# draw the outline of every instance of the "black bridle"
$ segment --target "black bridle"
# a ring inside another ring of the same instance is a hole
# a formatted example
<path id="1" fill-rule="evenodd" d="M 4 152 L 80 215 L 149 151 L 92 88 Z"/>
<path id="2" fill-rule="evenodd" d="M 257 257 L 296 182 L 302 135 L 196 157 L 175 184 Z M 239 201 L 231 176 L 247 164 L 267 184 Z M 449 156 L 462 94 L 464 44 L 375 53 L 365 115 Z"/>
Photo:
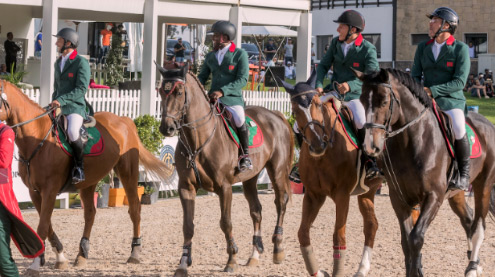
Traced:
<path id="1" fill-rule="evenodd" d="M 428 109 L 426 106 L 421 113 L 415 118 L 400 128 L 394 131 L 393 132 L 391 126 L 391 122 L 394 112 L 394 103 L 395 101 L 400 108 L 400 102 L 397 98 L 390 83 L 381 83 L 377 85 L 379 85 L 389 89 L 390 99 L 390 103 L 388 113 L 388 117 L 385 124 L 379 124 L 371 122 L 372 123 L 365 123 L 363 127 L 367 129 L 383 129 L 385 132 L 385 139 L 392 137 L 402 132 L 409 127 L 417 123 L 421 119 Z"/>
<path id="2" fill-rule="evenodd" d="M 322 130 L 323 136 L 320 140 L 325 143 L 325 148 L 327 147 L 328 143 L 328 138 L 325 131 L 325 118 L 323 114 L 323 110 L 322 109 L 323 105 L 320 106 L 320 110 L 322 113 L 322 123 L 319 122 L 315 120 L 312 120 L 306 123 L 306 124 L 302 129 L 298 126 L 299 133 L 300 133 L 302 137 L 304 142 L 309 145 L 311 145 L 310 141 L 306 138 L 305 133 L 306 129 L 311 126 L 317 126 Z M 291 96 L 291 100 L 296 98 L 297 97 L 302 96 L 308 94 L 314 94 L 318 95 L 318 92 L 315 90 L 310 90 L 302 92 L 301 92 Z"/>

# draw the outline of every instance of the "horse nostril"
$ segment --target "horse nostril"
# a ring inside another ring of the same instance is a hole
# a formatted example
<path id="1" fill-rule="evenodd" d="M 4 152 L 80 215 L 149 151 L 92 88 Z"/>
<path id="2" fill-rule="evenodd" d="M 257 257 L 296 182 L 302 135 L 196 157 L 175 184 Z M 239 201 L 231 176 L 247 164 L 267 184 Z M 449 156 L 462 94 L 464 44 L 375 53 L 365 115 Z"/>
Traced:
<path id="1" fill-rule="evenodd" d="M 321 144 L 321 148 L 324 149 L 326 148 L 327 144 L 324 140 Z"/>
<path id="2" fill-rule="evenodd" d="M 171 126 L 171 128 L 170 126 L 167 130 L 169 134 L 173 133 L 175 130 L 175 128 Z"/>

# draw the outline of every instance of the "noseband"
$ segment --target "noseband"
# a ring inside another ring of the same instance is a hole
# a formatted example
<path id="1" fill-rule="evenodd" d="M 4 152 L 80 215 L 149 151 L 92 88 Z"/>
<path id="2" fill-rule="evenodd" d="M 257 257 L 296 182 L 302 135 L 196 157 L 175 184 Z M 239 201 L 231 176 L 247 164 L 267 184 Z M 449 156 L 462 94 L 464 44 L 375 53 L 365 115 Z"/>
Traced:
<path id="1" fill-rule="evenodd" d="M 367 129 L 381 129 L 385 130 L 385 139 L 392 137 L 404 131 L 404 130 L 418 122 L 423 116 L 427 110 L 426 106 L 421 113 L 414 119 L 402 127 L 395 131 L 391 131 L 391 120 L 393 115 L 394 109 L 394 103 L 395 101 L 400 108 L 400 103 L 396 96 L 390 83 L 380 83 L 379 86 L 385 87 L 389 89 L 390 96 L 390 100 L 389 111 L 388 110 L 389 115 L 386 121 L 385 125 L 371 122 L 372 123 L 365 123 L 363 127 Z"/>

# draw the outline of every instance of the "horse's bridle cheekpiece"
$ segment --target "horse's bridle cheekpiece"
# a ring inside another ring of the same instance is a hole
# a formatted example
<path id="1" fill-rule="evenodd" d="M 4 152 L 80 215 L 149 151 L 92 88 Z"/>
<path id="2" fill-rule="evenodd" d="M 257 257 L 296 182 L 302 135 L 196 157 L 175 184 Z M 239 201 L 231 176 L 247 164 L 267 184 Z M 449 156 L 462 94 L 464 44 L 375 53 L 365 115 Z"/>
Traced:
<path id="1" fill-rule="evenodd" d="M 315 120 L 312 120 L 307 123 L 306 124 L 302 129 L 298 128 L 304 142 L 305 142 L 309 145 L 312 145 L 311 144 L 305 135 L 305 130 L 312 125 L 317 126 L 323 131 L 323 136 L 320 140 L 325 143 L 325 149 L 328 144 L 328 138 L 325 131 L 325 120 L 323 115 L 323 124 Z M 291 100 L 295 99 L 296 97 L 303 96 L 309 94 L 317 94 L 319 93 L 315 90 L 308 90 L 296 94 L 291 96 Z"/>

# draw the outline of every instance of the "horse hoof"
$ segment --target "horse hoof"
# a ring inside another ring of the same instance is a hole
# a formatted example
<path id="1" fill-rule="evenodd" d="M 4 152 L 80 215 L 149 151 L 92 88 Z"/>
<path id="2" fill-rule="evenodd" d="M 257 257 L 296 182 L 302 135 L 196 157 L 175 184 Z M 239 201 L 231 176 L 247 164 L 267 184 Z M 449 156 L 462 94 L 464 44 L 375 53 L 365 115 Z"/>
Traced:
<path id="1" fill-rule="evenodd" d="M 232 273 L 235 272 L 235 269 L 236 271 L 237 265 L 235 264 L 229 264 L 225 267 L 224 272 Z"/>
<path id="2" fill-rule="evenodd" d="M 273 253 L 273 263 L 276 264 L 281 264 L 285 259 L 285 251 L 283 250 L 276 253 Z"/>
<path id="3" fill-rule="evenodd" d="M 361 272 L 359 272 L 357 273 L 352 277 L 365 277 L 365 275 Z"/>
<path id="4" fill-rule="evenodd" d="M 40 275 L 39 271 L 29 268 L 25 271 L 24 276 L 32 277 L 36 277 L 40 276 Z"/>
<path id="5" fill-rule="evenodd" d="M 259 260 L 255 258 L 249 258 L 248 262 L 247 262 L 246 266 L 251 267 L 258 266 L 259 264 Z"/>
<path id="6" fill-rule="evenodd" d="M 63 261 L 65 262 L 56 262 L 56 265 L 55 263 L 54 269 L 60 270 L 64 270 L 68 268 L 68 261 Z"/>
<path id="7" fill-rule="evenodd" d="M 79 268 L 84 267 L 85 267 L 87 263 L 87 259 L 81 256 L 78 256 L 76 259 L 75 263 L 74 261 L 74 266 Z"/>
<path id="8" fill-rule="evenodd" d="M 180 268 L 176 270 L 174 276 L 175 277 L 186 277 L 188 276 L 187 269 L 181 268 Z"/>
<path id="9" fill-rule="evenodd" d="M 140 260 L 131 256 L 127 261 L 127 263 L 138 264 L 140 264 Z"/>

